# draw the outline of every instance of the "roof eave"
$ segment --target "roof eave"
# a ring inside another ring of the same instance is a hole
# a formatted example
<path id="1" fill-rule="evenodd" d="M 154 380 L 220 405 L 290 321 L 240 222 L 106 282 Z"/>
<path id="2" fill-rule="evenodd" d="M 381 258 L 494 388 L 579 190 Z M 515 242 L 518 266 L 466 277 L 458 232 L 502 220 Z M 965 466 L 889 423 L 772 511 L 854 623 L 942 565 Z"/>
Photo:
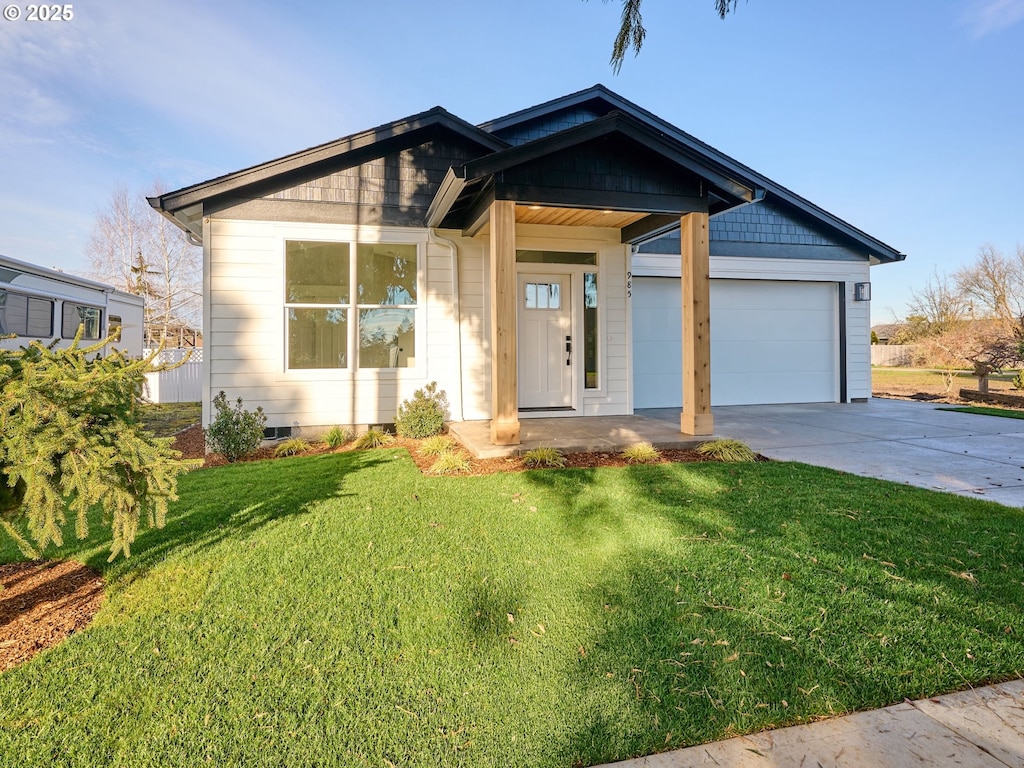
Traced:
<path id="1" fill-rule="evenodd" d="M 509 147 L 506 142 L 485 132 L 438 106 L 425 112 L 304 150 L 264 163 L 159 196 L 150 203 L 160 211 L 173 212 L 240 189 L 319 163 L 326 163 L 358 150 L 367 149 L 382 142 L 400 138 L 433 127 L 444 127 L 478 144 L 487 151 L 493 152 Z"/>

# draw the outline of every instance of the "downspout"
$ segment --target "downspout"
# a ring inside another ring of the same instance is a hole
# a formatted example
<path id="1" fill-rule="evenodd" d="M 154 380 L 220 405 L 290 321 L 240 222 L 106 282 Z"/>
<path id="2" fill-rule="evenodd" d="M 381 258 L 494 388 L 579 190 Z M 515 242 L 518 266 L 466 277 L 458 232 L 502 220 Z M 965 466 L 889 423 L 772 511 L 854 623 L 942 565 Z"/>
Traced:
<path id="1" fill-rule="evenodd" d="M 453 409 L 451 416 L 453 421 L 464 421 L 463 384 L 462 335 L 460 287 L 458 269 L 458 252 L 456 243 L 437 234 L 436 228 L 431 227 L 427 229 L 429 241 L 434 244 L 447 247 L 450 253 L 453 298 L 452 306 L 457 333 L 456 346 L 457 390 L 450 402 Z"/>

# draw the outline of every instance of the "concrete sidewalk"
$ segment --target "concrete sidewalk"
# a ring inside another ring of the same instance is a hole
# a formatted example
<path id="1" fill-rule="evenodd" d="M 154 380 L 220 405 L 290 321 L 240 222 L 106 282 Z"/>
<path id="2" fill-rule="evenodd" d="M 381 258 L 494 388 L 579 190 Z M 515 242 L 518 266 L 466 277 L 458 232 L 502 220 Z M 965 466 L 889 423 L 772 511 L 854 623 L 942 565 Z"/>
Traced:
<path id="1" fill-rule="evenodd" d="M 902 703 L 881 709 L 735 738 L 613 764 L 615 768 L 688 768 L 692 766 L 727 766 L 731 768 L 903 768 L 907 766 L 964 766 L 968 768 L 1000 768 L 1024 766 L 1024 679 L 930 699 Z"/>

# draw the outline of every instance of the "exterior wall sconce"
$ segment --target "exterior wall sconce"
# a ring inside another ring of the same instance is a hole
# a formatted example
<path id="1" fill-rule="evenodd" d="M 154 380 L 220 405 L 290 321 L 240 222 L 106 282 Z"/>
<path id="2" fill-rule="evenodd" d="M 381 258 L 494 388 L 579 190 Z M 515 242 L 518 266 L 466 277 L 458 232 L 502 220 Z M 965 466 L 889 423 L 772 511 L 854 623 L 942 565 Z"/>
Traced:
<path id="1" fill-rule="evenodd" d="M 854 284 L 854 301 L 871 301 L 871 282 L 859 282 Z"/>

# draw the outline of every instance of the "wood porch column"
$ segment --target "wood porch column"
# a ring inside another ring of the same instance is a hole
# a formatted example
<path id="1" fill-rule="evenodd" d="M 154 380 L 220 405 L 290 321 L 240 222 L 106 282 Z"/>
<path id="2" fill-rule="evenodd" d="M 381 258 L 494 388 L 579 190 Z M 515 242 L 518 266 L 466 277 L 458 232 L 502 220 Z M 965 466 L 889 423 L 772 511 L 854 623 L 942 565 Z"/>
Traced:
<path id="1" fill-rule="evenodd" d="M 490 267 L 491 329 L 490 333 L 491 355 L 491 403 L 492 417 L 490 431 L 492 445 L 516 445 L 520 443 L 520 426 L 518 416 L 517 343 L 517 309 L 515 217 L 515 203 L 511 201 L 494 201 L 490 206 Z"/>
<path id="2" fill-rule="evenodd" d="M 713 417 L 711 413 L 710 350 L 710 286 L 708 213 L 689 213 L 681 217 L 681 255 L 683 395 L 683 407 L 680 420 L 681 433 L 692 435 L 709 435 L 713 433 Z"/>

